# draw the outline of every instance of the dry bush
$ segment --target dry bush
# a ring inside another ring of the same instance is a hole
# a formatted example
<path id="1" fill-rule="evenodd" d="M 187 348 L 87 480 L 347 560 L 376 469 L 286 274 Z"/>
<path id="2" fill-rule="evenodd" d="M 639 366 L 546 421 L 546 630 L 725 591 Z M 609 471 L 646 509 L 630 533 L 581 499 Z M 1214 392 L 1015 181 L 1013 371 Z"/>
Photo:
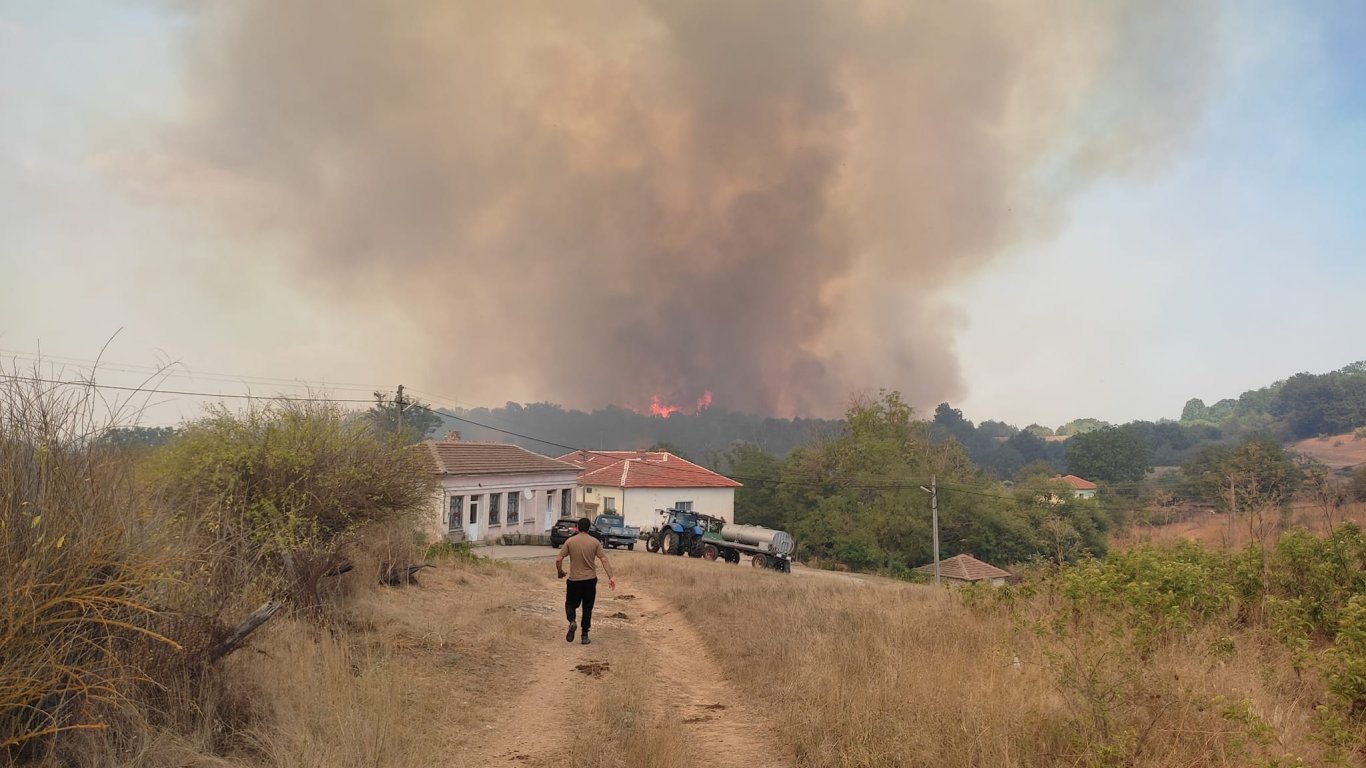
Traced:
<path id="1" fill-rule="evenodd" d="M 170 578 L 176 559 L 134 484 L 128 455 L 100 439 L 110 411 L 91 388 L 50 385 L 18 371 L 0 376 L 0 565 L 5 573 L 0 583 L 0 757 L 24 759 L 50 753 L 82 731 L 107 735 L 137 730 L 146 713 L 134 690 L 160 670 L 148 663 L 150 651 L 174 649 L 176 644 L 162 633 L 155 605 L 174 588 Z"/>
<path id="2" fill-rule="evenodd" d="M 212 557 L 197 582 L 203 594 L 215 593 L 219 606 L 251 595 L 247 605 L 273 592 L 286 594 L 298 609 L 316 614 L 323 605 L 323 582 L 346 565 L 348 548 L 355 549 L 366 532 L 411 522 L 415 514 L 428 508 L 435 480 L 428 457 L 420 450 L 377 435 L 365 420 L 353 418 L 334 402 L 281 400 L 234 412 L 220 406 L 211 407 L 207 416 L 185 426 L 171 443 L 155 455 L 151 474 L 160 495 L 178 508 L 188 532 Z"/>

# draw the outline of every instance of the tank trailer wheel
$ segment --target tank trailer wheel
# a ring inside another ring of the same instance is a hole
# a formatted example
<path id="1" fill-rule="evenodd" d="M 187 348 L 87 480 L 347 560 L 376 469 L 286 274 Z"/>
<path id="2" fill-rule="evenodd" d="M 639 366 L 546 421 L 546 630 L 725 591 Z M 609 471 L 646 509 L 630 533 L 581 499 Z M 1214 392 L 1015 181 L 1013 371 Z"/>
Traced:
<path id="1" fill-rule="evenodd" d="M 775 562 L 775 566 L 777 570 L 783 573 L 791 573 L 791 566 L 788 560 L 779 558 Z"/>
<path id="2" fill-rule="evenodd" d="M 754 554 L 752 557 L 752 567 L 759 568 L 763 568 L 767 567 L 767 558 L 762 554 Z"/>
<path id="3" fill-rule="evenodd" d="M 738 551 L 731 550 L 726 552 L 726 560 L 732 564 L 739 564 L 741 557 Z"/>
<path id="4" fill-rule="evenodd" d="M 705 544 L 702 549 L 702 559 L 709 561 L 715 561 L 718 556 L 718 550 L 713 544 Z"/>

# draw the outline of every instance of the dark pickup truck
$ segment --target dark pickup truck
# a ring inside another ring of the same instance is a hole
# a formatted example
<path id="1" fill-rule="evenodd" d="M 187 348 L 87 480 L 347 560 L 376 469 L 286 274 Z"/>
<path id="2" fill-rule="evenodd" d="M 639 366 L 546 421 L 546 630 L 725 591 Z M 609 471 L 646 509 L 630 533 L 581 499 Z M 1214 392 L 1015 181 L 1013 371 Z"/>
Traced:
<path id="1" fill-rule="evenodd" d="M 601 541 L 604 547 L 624 547 L 633 550 L 640 531 L 639 527 L 632 527 L 624 525 L 624 518 L 619 515 L 604 515 L 597 516 L 593 523 L 590 533 Z"/>

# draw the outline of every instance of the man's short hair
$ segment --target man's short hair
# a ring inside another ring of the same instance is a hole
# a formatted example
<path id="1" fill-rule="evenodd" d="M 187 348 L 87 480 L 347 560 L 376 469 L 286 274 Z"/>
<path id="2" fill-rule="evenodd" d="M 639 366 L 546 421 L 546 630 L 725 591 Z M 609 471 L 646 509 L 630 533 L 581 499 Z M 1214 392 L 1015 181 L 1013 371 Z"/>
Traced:
<path id="1" fill-rule="evenodd" d="M 586 516 L 577 520 L 577 527 L 580 532 L 587 532 L 590 530 L 592 523 Z"/>

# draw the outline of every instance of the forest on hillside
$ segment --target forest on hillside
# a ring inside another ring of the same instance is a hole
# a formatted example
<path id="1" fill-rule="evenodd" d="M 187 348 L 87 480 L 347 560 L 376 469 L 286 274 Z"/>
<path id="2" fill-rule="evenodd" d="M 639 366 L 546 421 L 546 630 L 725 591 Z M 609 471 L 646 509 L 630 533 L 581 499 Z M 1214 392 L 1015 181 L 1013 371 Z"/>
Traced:
<path id="1" fill-rule="evenodd" d="M 1341 434 L 1366 426 L 1366 360 L 1323 374 L 1303 373 L 1207 406 L 1200 398 L 1187 401 L 1178 419 L 1111 424 L 1095 418 L 1078 418 L 1056 427 L 1033 424 L 1021 427 L 990 419 L 976 423 L 946 402 L 926 416 L 931 441 L 953 438 L 964 446 L 973 462 L 995 479 L 1009 480 L 1031 463 L 1045 462 L 1060 471 L 1069 469 L 1085 476 L 1095 474 L 1093 466 L 1069 467 L 1067 444 L 1077 436 L 1117 429 L 1124 431 L 1106 435 L 1113 442 L 1140 442 L 1146 446 L 1146 465 L 1175 467 L 1188 461 L 1209 444 L 1233 444 L 1255 435 L 1286 441 L 1326 434 Z M 529 449 L 553 455 L 570 448 L 609 449 L 640 449 L 667 444 L 692 460 L 716 468 L 727 450 L 738 443 L 753 446 L 779 459 L 795 449 L 839 432 L 843 420 L 765 417 L 717 409 L 660 418 L 613 406 L 585 413 L 550 403 L 510 403 L 498 408 L 439 409 L 445 423 L 433 427 L 433 434 L 457 429 L 465 440 L 515 442 Z M 1102 469 L 1100 479 L 1118 480 Z"/>

